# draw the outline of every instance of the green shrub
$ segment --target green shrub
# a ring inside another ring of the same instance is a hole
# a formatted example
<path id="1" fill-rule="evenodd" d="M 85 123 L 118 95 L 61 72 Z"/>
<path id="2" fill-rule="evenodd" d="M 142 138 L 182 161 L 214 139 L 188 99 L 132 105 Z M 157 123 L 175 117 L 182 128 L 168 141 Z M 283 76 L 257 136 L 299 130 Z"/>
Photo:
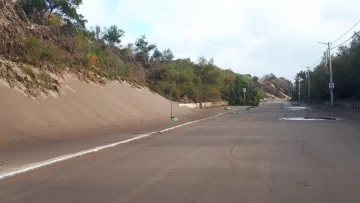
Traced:
<path id="1" fill-rule="evenodd" d="M 133 71 L 133 69 L 134 69 L 132 64 L 126 64 L 122 69 L 121 74 L 124 76 L 130 77 L 132 75 Z"/>
<path id="2" fill-rule="evenodd" d="M 24 60 L 28 63 L 34 65 L 38 65 L 42 61 L 48 61 L 53 63 L 57 63 L 61 61 L 61 57 L 60 50 L 52 44 L 43 42 L 38 39 L 34 37 L 30 37 L 25 39 L 24 40 L 24 45 L 25 51 Z"/>

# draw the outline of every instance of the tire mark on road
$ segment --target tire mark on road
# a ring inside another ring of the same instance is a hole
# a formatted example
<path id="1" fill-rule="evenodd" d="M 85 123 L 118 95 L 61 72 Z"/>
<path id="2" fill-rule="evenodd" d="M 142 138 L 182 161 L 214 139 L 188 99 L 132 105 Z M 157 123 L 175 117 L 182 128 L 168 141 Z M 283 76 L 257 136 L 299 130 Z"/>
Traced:
<path id="1" fill-rule="evenodd" d="M 353 171 L 349 170 L 345 171 L 332 164 L 327 163 L 314 154 L 309 151 L 308 148 L 308 144 L 304 141 L 300 141 L 298 140 L 297 142 L 299 146 L 302 153 L 306 156 L 325 166 L 333 171 L 337 172 L 348 178 L 352 179 L 353 180 L 358 180 L 360 179 L 360 175 L 357 173 Z"/>
<path id="2" fill-rule="evenodd" d="M 235 141 L 233 145 L 229 148 L 228 147 L 227 153 L 229 164 L 233 173 L 235 176 L 239 176 L 238 165 L 234 157 L 234 150 L 237 146 L 241 144 L 242 141 Z M 260 196 L 254 193 L 254 191 L 248 191 L 250 197 L 253 197 L 264 202 L 266 201 L 265 197 Z M 253 174 L 247 174 L 256 179 L 258 178 L 251 175 Z M 247 182 L 245 179 L 245 183 Z"/>
<path id="3" fill-rule="evenodd" d="M 111 203 L 124 202 L 129 202 L 140 194 L 152 185 L 161 180 L 167 176 L 175 169 L 186 162 L 189 158 L 193 156 L 198 152 L 205 147 L 200 147 L 193 150 L 193 151 L 179 159 L 169 166 L 155 175 L 140 184 L 131 191 L 125 196 L 121 197 Z"/>
<path id="4" fill-rule="evenodd" d="M 263 184 L 271 190 L 285 195 L 295 201 L 303 203 L 303 202 L 310 203 L 312 199 L 309 199 L 303 195 L 299 194 L 294 194 L 294 193 L 290 191 L 286 191 L 286 189 L 283 189 L 277 186 L 273 183 L 267 181 L 257 176 L 250 172 L 247 172 L 246 169 L 240 171 L 244 172 L 247 176 L 248 176 Z M 234 154 L 234 149 L 239 146 L 242 142 L 240 141 L 236 141 L 230 148 L 228 151 L 229 163 L 232 169 L 232 170 L 235 175 L 239 175 L 240 172 L 239 169 L 240 169 L 244 168 L 240 162 L 236 161 L 236 157 Z M 256 195 L 252 192 L 251 195 L 261 199 L 262 200 L 267 202 L 268 200 L 267 198 Z"/>

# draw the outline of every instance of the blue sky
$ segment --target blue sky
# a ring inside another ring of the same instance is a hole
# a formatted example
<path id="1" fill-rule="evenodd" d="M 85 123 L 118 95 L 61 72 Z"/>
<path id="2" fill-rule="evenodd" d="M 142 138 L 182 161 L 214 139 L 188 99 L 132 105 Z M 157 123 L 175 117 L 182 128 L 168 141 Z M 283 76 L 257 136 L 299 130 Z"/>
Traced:
<path id="1" fill-rule="evenodd" d="M 297 72 L 304 69 L 303 66 L 310 66 L 319 61 L 326 47 L 316 43 L 320 41 L 333 41 L 344 33 L 360 19 L 358 12 L 360 8 L 360 1 L 354 0 L 304 0 L 300 1 L 280 0 L 269 1 L 265 0 L 151 0 L 107 0 L 103 1 L 95 0 L 85 0 L 79 11 L 89 20 L 88 26 L 97 25 L 105 28 L 115 24 L 126 32 L 122 44 L 133 42 L 140 36 L 145 34 L 151 43 L 156 43 L 160 49 L 170 48 L 178 58 L 190 58 L 195 62 L 199 56 L 214 57 L 216 65 L 224 69 L 230 68 L 238 73 L 256 75 L 261 77 L 265 74 L 270 73 L 292 79 Z M 353 32 L 349 34 L 338 42 L 345 41 Z M 360 24 L 354 30 L 360 30 Z"/>

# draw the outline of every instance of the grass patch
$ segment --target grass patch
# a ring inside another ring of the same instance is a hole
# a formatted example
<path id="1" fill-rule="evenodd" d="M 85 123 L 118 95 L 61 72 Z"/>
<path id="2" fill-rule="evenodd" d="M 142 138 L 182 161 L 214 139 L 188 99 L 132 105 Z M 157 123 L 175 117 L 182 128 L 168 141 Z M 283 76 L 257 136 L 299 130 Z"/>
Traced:
<path id="1" fill-rule="evenodd" d="M 34 37 L 29 37 L 24 39 L 24 46 L 25 50 L 24 57 L 25 62 L 36 66 L 41 64 L 39 63 L 45 61 L 51 62 L 56 65 L 60 64 L 61 61 L 62 63 L 60 50 L 55 46 L 49 43 L 45 43 Z"/>
<path id="2" fill-rule="evenodd" d="M 33 68 L 31 68 L 27 66 L 20 66 L 21 69 L 23 73 L 29 76 L 30 76 L 31 80 L 35 80 L 36 79 L 36 75 L 32 69 Z"/>

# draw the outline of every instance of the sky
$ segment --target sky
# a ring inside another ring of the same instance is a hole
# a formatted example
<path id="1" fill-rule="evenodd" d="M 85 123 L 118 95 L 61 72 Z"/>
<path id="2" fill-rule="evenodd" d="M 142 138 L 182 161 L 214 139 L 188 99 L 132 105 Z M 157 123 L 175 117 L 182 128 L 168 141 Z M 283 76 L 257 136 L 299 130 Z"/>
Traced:
<path id="1" fill-rule="evenodd" d="M 216 65 L 223 69 L 232 69 L 235 73 L 255 75 L 261 77 L 268 73 L 273 73 L 277 76 L 292 80 L 297 72 L 305 70 L 305 66 L 313 66 L 320 61 L 326 46 L 316 42 L 333 42 L 347 31 L 359 20 L 360 0 L 303 0 L 299 1 L 287 0 L 150 0 L 84 0 L 79 10 L 88 21 L 87 27 L 97 25 L 104 27 L 117 26 L 125 31 L 125 35 L 122 40 L 122 44 L 132 43 L 142 35 L 146 35 L 149 41 L 156 44 L 161 51 L 169 47 L 177 58 L 191 58 L 194 62 L 201 56 L 208 58 L 213 57 Z M 360 31 L 360 22 L 354 29 L 333 45 L 333 47 L 351 37 L 354 31 Z"/>

